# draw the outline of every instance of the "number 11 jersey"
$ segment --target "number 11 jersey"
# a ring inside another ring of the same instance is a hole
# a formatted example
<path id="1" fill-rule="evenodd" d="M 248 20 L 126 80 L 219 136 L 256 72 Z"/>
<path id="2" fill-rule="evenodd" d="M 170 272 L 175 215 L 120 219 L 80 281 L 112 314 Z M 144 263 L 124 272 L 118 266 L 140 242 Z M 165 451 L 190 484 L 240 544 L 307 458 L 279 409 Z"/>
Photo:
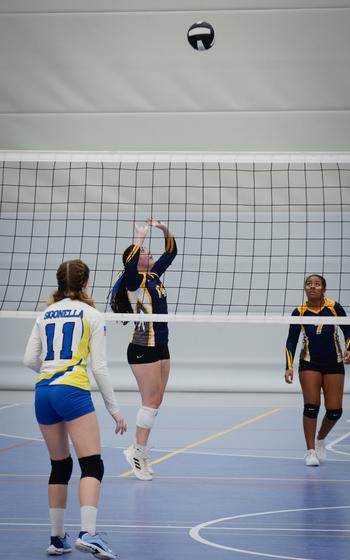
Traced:
<path id="1" fill-rule="evenodd" d="M 66 298 L 51 305 L 39 315 L 34 326 L 28 342 L 25 354 L 25 361 L 27 365 L 39 373 L 35 386 L 50 385 L 68 385 L 91 391 L 90 381 L 87 372 L 87 358 L 90 353 L 91 368 L 94 375 L 107 374 L 106 347 L 106 330 L 104 316 L 96 309 L 81 301 Z"/>

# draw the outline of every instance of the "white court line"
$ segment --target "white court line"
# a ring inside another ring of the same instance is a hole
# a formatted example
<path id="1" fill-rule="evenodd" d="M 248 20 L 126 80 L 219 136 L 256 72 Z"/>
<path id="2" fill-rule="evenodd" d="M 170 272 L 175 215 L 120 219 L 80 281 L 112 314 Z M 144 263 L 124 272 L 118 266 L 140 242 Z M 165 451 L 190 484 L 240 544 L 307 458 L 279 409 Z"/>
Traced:
<path id="1" fill-rule="evenodd" d="M 45 440 L 42 438 L 28 437 L 15 435 L 9 434 L 0 433 L 0 437 L 4 437 L 16 439 L 20 439 L 32 441 L 38 441 L 42 442 Z"/>
<path id="2" fill-rule="evenodd" d="M 192 538 L 198 542 L 216 548 L 238 552 L 245 554 L 271 558 L 275 558 L 283 560 L 316 560 L 303 557 L 295 557 L 280 555 L 259 552 L 243 549 L 235 548 L 218 544 L 203 538 L 199 534 L 202 529 L 206 529 L 212 524 L 224 522 L 230 520 L 239 519 L 277 514 L 308 511 L 343 509 L 350 509 L 350 506 L 332 506 L 328 507 L 306 508 L 259 512 L 215 519 L 198 525 L 192 528 L 189 533 Z"/>
<path id="3" fill-rule="evenodd" d="M 215 532 L 242 531 L 255 531 L 268 532 L 272 531 L 285 532 L 308 532 L 331 533 L 350 533 L 350 529 L 334 529 L 292 528 L 254 527 L 239 527 L 206 527 L 206 531 Z M 107 524 L 99 522 L 99 526 L 107 528 L 119 528 L 124 529 L 128 528 L 137 529 L 163 529 L 167 530 L 172 529 L 183 529 L 187 530 L 193 527 L 190 525 L 177 525 L 165 524 L 161 525 L 121 524 Z M 50 527 L 51 523 L 43 523 L 17 522 L 0 522 L 0 526 L 19 526 Z M 70 527 L 80 527 L 80 523 L 65 523 L 65 526 Z"/>
<path id="4" fill-rule="evenodd" d="M 202 481 L 242 481 L 249 482 L 253 481 L 276 482 L 305 482 L 310 484 L 327 483 L 335 483 L 339 484 L 344 483 L 350 483 L 350 479 L 305 478 L 287 477 L 278 477 L 270 476 L 272 477 L 252 476 L 211 476 L 165 475 L 158 475 L 156 479 L 169 480 L 178 480 L 185 481 L 189 480 Z M 46 473 L 41 474 L 39 473 L 0 473 L 0 478 L 47 478 L 48 474 Z M 110 479 L 116 479 L 120 478 L 119 474 L 105 474 L 103 478 Z M 72 474 L 71 478 L 80 479 L 80 474 Z"/>
<path id="5" fill-rule="evenodd" d="M 8 405 L 0 406 L 0 410 L 2 410 L 18 406 L 20 406 L 20 403 L 16 403 Z"/>
<path id="6" fill-rule="evenodd" d="M 334 446 L 341 442 L 343 440 L 350 436 L 350 432 L 348 432 L 326 445 L 326 449 L 333 452 L 334 453 L 343 455 L 350 456 L 350 453 L 348 452 L 335 449 L 334 450 Z"/>
<path id="7" fill-rule="evenodd" d="M 210 451 L 187 451 L 182 454 L 185 455 L 197 455 L 225 457 L 239 457 L 246 458 L 269 459 L 276 459 L 297 460 L 299 461 L 303 459 L 302 451 L 300 456 L 261 455 L 249 454 L 229 453 Z M 156 448 L 152 448 L 149 450 L 152 455 L 152 452 L 159 453 L 169 453 L 176 452 L 177 448 L 170 449 Z M 125 450 L 125 446 L 120 446 L 101 445 L 102 448 L 119 449 Z"/>
<path id="8" fill-rule="evenodd" d="M 99 527 L 114 528 L 138 528 L 161 529 L 184 529 L 186 530 L 191 529 L 191 526 L 186 526 L 164 525 L 138 525 L 114 524 L 104 524 L 99 521 Z M 13 522 L 0 522 L 0 526 L 26 526 L 45 527 L 49 527 L 52 525 L 49 523 L 35 523 L 19 522 L 21 523 Z M 80 527 L 80 523 L 65 523 L 65 527 Z"/>
<path id="9" fill-rule="evenodd" d="M 296 457 L 292 456 L 268 455 L 256 455 L 246 454 L 228 453 L 197 451 L 186 451 L 184 455 L 197 455 L 212 456 L 252 458 L 261 459 L 293 460 L 302 460 L 302 455 Z M 44 438 L 27 437 L 10 434 L 0 433 L 0 437 L 5 437 L 10 438 L 44 442 Z M 350 455 L 350 453 L 335 451 L 329 447 L 349 435 L 349 432 L 342 437 L 329 444 L 326 448 L 339 454 Z M 153 451 L 157 453 L 170 453 L 176 451 L 176 449 L 170 449 L 152 448 L 151 452 Z M 126 446 L 119 446 L 101 445 L 102 448 L 124 450 Z M 348 462 L 345 460 L 339 460 L 335 461 L 330 460 L 326 462 Z M 68 443 L 72 446 L 71 442 Z"/>

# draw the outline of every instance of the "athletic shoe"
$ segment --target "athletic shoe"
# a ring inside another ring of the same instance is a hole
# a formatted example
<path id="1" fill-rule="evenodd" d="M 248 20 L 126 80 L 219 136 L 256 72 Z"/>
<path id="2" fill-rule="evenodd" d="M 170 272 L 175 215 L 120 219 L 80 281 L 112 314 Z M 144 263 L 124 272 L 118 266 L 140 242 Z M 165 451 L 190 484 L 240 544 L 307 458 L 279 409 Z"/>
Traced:
<path id="1" fill-rule="evenodd" d="M 57 536 L 51 536 L 50 542 L 50 546 L 46 549 L 47 554 L 52 555 L 61 555 L 65 553 L 68 553 L 72 551 L 72 547 L 68 541 L 68 537 L 67 532 L 63 537 Z"/>
<path id="2" fill-rule="evenodd" d="M 320 464 L 319 460 L 314 449 L 308 449 L 305 455 L 305 465 L 308 466 L 319 466 Z"/>
<path id="3" fill-rule="evenodd" d="M 134 473 L 137 478 L 145 481 L 152 480 L 153 477 L 148 464 L 148 455 L 139 449 L 135 448 L 133 444 L 132 446 L 123 451 L 126 459 L 131 466 Z"/>
<path id="4" fill-rule="evenodd" d="M 107 544 L 98 532 L 92 536 L 89 532 L 79 532 L 79 536 L 75 543 L 75 548 L 83 552 L 89 552 L 93 554 L 95 558 L 102 559 L 116 559 L 116 554 L 109 548 Z"/>
<path id="5" fill-rule="evenodd" d="M 321 440 L 320 439 L 316 439 L 315 448 L 316 453 L 320 463 L 324 462 L 326 459 L 326 448 L 325 439 Z"/>

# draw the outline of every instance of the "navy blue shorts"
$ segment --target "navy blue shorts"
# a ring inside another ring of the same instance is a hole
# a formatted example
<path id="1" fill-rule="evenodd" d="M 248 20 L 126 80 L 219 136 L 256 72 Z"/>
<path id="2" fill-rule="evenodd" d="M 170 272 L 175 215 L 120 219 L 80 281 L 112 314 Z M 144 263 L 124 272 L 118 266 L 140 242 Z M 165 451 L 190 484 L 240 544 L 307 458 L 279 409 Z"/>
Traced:
<path id="1" fill-rule="evenodd" d="M 50 425 L 58 423 L 62 421 L 70 421 L 92 412 L 95 410 L 92 400 L 90 391 L 84 390 L 73 386 L 65 385 L 43 385 L 35 388 L 35 412 L 38 423 L 46 425 Z"/>
<path id="2" fill-rule="evenodd" d="M 304 360 L 300 360 L 299 365 L 299 373 L 306 370 L 316 371 L 325 374 L 345 374 L 344 362 L 338 362 L 331 364 L 321 364 L 314 362 L 309 362 Z"/>

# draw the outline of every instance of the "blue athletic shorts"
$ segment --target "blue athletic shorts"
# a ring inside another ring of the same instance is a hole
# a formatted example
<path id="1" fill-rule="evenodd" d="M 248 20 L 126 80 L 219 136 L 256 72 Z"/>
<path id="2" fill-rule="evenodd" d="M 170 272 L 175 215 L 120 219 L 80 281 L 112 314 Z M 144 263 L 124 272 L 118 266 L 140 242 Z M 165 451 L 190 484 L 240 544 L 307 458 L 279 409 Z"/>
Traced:
<path id="1" fill-rule="evenodd" d="M 92 400 L 90 391 L 84 390 L 73 386 L 63 385 L 46 385 L 35 388 L 35 412 L 38 423 L 46 425 L 50 425 L 58 423 L 62 421 L 70 421 L 92 412 L 95 410 Z"/>

